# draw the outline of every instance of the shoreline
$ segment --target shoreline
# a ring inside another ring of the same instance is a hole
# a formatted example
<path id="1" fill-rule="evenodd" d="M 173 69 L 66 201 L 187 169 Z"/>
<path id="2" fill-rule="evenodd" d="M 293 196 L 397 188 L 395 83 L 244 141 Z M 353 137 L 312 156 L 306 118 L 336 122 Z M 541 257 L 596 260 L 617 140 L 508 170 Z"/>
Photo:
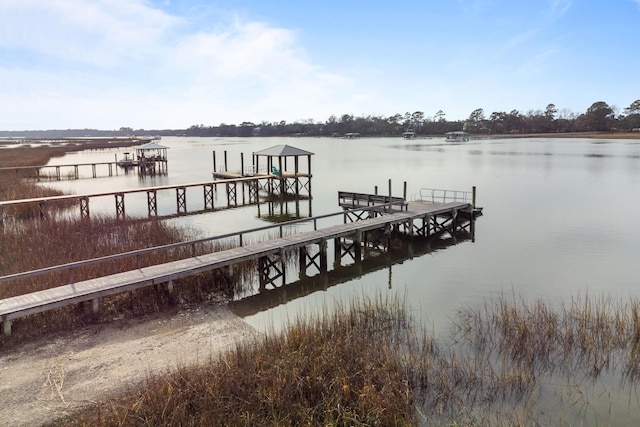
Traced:
<path id="1" fill-rule="evenodd" d="M 233 312 L 224 303 L 183 306 L 172 312 L 159 313 L 142 318 L 121 320 L 100 324 L 89 325 L 81 329 L 39 338 L 11 348 L 5 348 L 0 355 L 0 390 L 5 398 L 0 411 L 0 419 L 8 425 L 27 426 L 47 424 L 87 405 L 115 397 L 142 384 L 152 376 L 182 367 L 200 364 L 215 359 L 240 343 L 258 337 L 260 333 Z"/>

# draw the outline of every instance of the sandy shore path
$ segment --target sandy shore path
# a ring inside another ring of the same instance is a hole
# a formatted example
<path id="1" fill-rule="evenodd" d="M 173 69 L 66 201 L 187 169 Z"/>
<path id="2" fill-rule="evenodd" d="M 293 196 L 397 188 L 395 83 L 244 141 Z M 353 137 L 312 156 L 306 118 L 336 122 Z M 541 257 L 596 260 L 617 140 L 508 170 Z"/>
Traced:
<path id="1" fill-rule="evenodd" d="M 34 426 L 53 420 L 89 403 L 112 397 L 145 380 L 149 373 L 163 372 L 177 366 L 205 362 L 234 346 L 237 342 L 257 336 L 257 332 L 239 317 L 230 312 L 225 305 L 204 305 L 182 309 L 174 313 L 91 326 L 53 338 L 43 337 L 32 342 L 11 348 L 0 348 L 0 426 Z"/>

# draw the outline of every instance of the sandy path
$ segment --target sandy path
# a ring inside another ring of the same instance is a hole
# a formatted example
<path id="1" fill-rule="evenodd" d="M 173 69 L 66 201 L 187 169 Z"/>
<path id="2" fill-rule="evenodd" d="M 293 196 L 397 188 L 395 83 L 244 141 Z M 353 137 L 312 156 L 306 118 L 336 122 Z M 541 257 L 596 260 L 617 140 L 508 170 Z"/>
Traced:
<path id="1" fill-rule="evenodd" d="M 54 338 L 43 337 L 33 342 L 10 349 L 0 349 L 0 426 L 34 426 L 55 419 L 85 404 L 114 396 L 119 392 L 144 380 L 150 372 L 161 372 L 176 366 L 203 362 L 232 347 L 238 341 L 256 336 L 256 331 L 240 318 L 233 314 L 223 305 L 204 305 L 191 308 L 183 308 L 176 313 L 154 316 L 139 320 L 129 320 L 100 325 L 95 325 Z"/>

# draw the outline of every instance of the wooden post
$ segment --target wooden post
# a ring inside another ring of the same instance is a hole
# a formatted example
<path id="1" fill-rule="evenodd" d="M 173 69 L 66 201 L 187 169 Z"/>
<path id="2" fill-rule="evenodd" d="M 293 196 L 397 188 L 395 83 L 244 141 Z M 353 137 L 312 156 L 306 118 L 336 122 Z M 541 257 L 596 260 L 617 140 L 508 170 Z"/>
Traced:
<path id="1" fill-rule="evenodd" d="M 472 189 L 472 207 L 475 208 L 476 206 L 476 186 L 473 186 Z"/>
<path id="2" fill-rule="evenodd" d="M 227 152 L 228 151 L 224 150 L 224 171 L 227 172 L 228 170 L 227 156 Z"/>
<path id="3" fill-rule="evenodd" d="M 299 197 L 299 181 L 298 177 L 299 169 L 299 163 L 297 155 L 294 159 L 294 165 L 295 185 L 295 189 L 296 197 Z"/>
<path id="4" fill-rule="evenodd" d="M 306 248 L 305 246 L 301 246 L 298 251 L 299 273 L 299 279 L 301 279 L 307 277 L 306 271 L 307 265 L 307 257 Z"/>
<path id="5" fill-rule="evenodd" d="M 403 190 L 403 198 L 406 202 L 407 198 L 407 183 L 408 182 L 404 181 Z"/>
<path id="6" fill-rule="evenodd" d="M 357 230 L 356 233 L 354 243 L 354 252 L 355 262 L 359 264 L 362 260 L 362 230 Z"/>
<path id="7" fill-rule="evenodd" d="M 278 173 L 279 171 L 280 185 L 280 194 L 281 198 L 283 198 L 286 190 L 285 185 L 285 183 L 283 177 L 283 169 L 282 156 L 277 157 L 279 160 L 278 165 L 279 163 L 279 168 Z"/>
<path id="8" fill-rule="evenodd" d="M 213 171 L 215 174 L 216 170 L 216 156 L 215 149 L 212 154 L 213 156 Z"/>
<path id="9" fill-rule="evenodd" d="M 390 178 L 388 181 L 388 190 L 389 198 L 388 202 L 391 203 L 392 191 L 392 181 Z M 392 210 L 392 206 L 391 206 L 388 207 L 390 213 Z"/>
<path id="10" fill-rule="evenodd" d="M 242 153 L 240 153 L 241 159 L 241 176 L 244 176 L 244 154 Z"/>
<path id="11" fill-rule="evenodd" d="M 327 241 L 323 238 L 319 244 L 320 267 L 321 273 L 326 273 L 327 271 Z"/>
<path id="12" fill-rule="evenodd" d="M 3 320 L 4 330 L 4 335 L 6 336 L 10 336 L 11 334 L 11 320 L 10 320 L 5 317 Z"/>
<path id="13" fill-rule="evenodd" d="M 374 194 L 377 195 L 378 195 L 378 188 L 377 184 L 374 188 Z"/>

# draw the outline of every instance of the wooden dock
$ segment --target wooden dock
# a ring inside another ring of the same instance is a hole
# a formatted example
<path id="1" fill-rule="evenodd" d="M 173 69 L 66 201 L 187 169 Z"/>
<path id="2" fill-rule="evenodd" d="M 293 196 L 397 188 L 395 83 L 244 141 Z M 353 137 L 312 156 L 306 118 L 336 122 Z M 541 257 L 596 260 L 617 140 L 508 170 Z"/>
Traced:
<path id="1" fill-rule="evenodd" d="M 253 204 L 257 202 L 260 191 L 277 195 L 292 194 L 301 197 L 307 197 L 305 192 L 309 191 L 310 198 L 310 183 L 302 188 L 296 186 L 290 187 L 296 183 L 286 181 L 283 188 L 278 176 L 257 174 L 259 175 L 228 179 L 220 179 L 210 181 L 129 189 L 86 194 L 55 196 L 14 200 L 0 201 L 0 228 L 3 224 L 5 212 L 9 207 L 33 204 L 38 204 L 41 219 L 48 217 L 51 204 L 71 201 L 78 203 L 80 218 L 90 218 L 90 200 L 100 197 L 113 197 L 115 201 L 115 217 L 124 219 L 126 215 L 125 196 L 137 193 L 146 193 L 148 216 L 158 217 L 158 203 L 157 192 L 175 190 L 176 215 L 187 214 L 187 189 L 201 188 L 202 193 L 198 196 L 203 202 L 202 209 L 197 212 L 214 210 L 214 190 L 221 184 L 225 190 L 228 206 L 248 203 Z"/>
<path id="2" fill-rule="evenodd" d="M 439 203 L 418 201 L 407 203 L 403 210 L 394 210 L 392 204 L 381 204 L 350 209 L 338 213 L 303 219 L 236 233 L 239 245 L 235 248 L 137 269 L 103 277 L 63 285 L 41 291 L 0 300 L 0 319 L 4 326 L 4 334 L 11 334 L 11 320 L 85 301 L 92 301 L 94 311 L 98 310 L 99 298 L 143 287 L 164 284 L 171 290 L 174 280 L 202 272 L 213 270 L 252 260 L 259 260 L 260 289 L 270 285 L 275 287 L 280 279 L 285 285 L 285 253 L 297 250 L 300 257 L 300 269 L 315 268 L 322 274 L 328 271 L 327 252 L 327 243 L 333 239 L 337 261 L 347 254 L 357 263 L 362 260 L 362 246 L 370 244 L 380 246 L 382 240 L 388 237 L 392 231 L 406 235 L 427 237 L 456 232 L 470 226 L 474 219 L 474 208 L 471 203 L 457 202 Z M 167 250 L 232 236 L 226 235 L 218 237 L 131 252 L 98 259 L 84 261 L 1 277 L 0 283 L 21 278 L 43 275 L 55 271 L 72 270 L 85 265 L 138 256 L 157 250 Z M 250 232 L 264 232 L 270 229 L 279 229 L 279 237 L 243 246 L 243 236 Z M 284 229 L 299 229 L 290 225 L 309 223 L 313 225 L 313 230 L 285 236 Z M 318 221 L 342 218 L 344 223 L 318 228 Z M 317 247 L 317 253 L 307 250 L 309 246 Z"/>

